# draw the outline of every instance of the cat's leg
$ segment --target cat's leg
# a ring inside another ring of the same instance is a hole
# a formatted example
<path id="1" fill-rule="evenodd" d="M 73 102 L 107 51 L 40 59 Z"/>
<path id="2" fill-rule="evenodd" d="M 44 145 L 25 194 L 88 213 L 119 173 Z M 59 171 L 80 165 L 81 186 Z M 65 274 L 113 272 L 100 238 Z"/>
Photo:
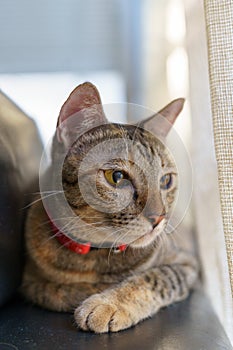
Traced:
<path id="1" fill-rule="evenodd" d="M 75 311 L 75 319 L 79 327 L 84 330 L 90 330 L 99 333 L 122 330 L 136 324 L 142 320 L 151 316 L 157 312 L 160 308 L 184 299 L 188 296 L 190 289 L 197 277 L 197 269 L 196 264 L 183 264 L 165 265 L 151 269 L 146 272 L 134 276 L 129 278 L 116 287 L 114 287 L 103 292 L 90 297 L 81 304 Z"/>
<path id="2" fill-rule="evenodd" d="M 109 287 L 109 284 L 95 284 L 85 283 L 65 284 L 61 284 L 50 281 L 48 281 L 42 277 L 37 275 L 33 276 L 28 275 L 24 276 L 24 280 L 20 288 L 20 291 L 29 301 L 47 309 L 58 311 L 71 312 L 83 301 L 95 293 L 99 293 Z"/>

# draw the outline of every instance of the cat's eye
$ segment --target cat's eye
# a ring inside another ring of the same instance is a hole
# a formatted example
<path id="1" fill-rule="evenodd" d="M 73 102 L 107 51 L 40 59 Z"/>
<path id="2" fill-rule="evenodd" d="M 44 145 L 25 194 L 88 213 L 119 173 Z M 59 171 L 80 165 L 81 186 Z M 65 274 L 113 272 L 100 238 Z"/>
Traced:
<path id="1" fill-rule="evenodd" d="M 123 180 L 124 179 L 126 178 L 124 172 L 117 170 L 109 169 L 104 171 L 104 175 L 106 179 L 109 183 L 110 184 L 116 186 L 121 184 Z"/>
<path id="2" fill-rule="evenodd" d="M 160 188 L 163 190 L 167 190 L 172 187 L 173 182 L 173 178 L 172 174 L 166 174 L 162 176 L 160 180 Z"/>

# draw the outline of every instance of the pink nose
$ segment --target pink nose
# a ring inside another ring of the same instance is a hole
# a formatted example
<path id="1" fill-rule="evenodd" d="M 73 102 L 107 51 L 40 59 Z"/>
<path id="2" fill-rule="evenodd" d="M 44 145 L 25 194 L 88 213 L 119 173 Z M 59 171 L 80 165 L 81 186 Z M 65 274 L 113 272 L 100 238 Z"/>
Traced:
<path id="1" fill-rule="evenodd" d="M 161 216 L 155 215 L 148 215 L 147 218 L 151 223 L 154 229 L 163 219 L 164 219 L 165 215 L 159 215 Z"/>

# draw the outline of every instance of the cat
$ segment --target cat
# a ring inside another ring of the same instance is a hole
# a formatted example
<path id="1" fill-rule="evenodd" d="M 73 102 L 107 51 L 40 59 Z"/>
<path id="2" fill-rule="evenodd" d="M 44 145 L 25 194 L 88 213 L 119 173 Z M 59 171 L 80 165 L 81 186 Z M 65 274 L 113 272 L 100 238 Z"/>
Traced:
<path id="1" fill-rule="evenodd" d="M 175 201 L 178 183 L 175 162 L 163 142 L 183 107 L 184 99 L 176 99 L 159 112 L 161 119 L 156 118 L 157 114 L 135 125 L 112 124 L 106 119 L 98 90 L 93 84 L 87 82 L 76 87 L 62 107 L 58 119 L 57 130 L 53 139 L 52 156 L 52 163 L 44 177 L 56 184 L 61 183 L 62 201 L 52 201 L 51 209 L 55 214 L 47 211 L 39 197 L 29 210 L 25 227 L 26 252 L 26 260 L 21 291 L 28 300 L 50 310 L 74 312 L 75 321 L 79 329 L 96 333 L 115 332 L 128 328 L 153 315 L 161 308 L 186 298 L 198 277 L 198 265 L 193 249 L 189 233 L 167 235 L 165 231 L 168 215 Z M 59 217 L 64 219 L 58 226 Z M 67 210 L 70 210 L 71 216 L 67 216 Z"/>

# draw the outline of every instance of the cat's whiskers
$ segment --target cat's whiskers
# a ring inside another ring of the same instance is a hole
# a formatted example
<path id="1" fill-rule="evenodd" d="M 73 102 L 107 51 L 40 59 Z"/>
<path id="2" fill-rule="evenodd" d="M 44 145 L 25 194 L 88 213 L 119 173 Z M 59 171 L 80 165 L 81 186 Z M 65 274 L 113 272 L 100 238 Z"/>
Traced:
<path id="1" fill-rule="evenodd" d="M 119 237 L 115 239 L 115 240 L 111 245 L 110 250 L 109 248 L 108 259 L 108 265 L 110 265 L 110 257 L 112 252 L 113 252 L 117 245 L 116 244 L 118 240 L 119 242 Z M 115 234 L 116 233 L 118 232 L 122 229 L 118 229 L 120 230 L 114 232 L 114 236 Z M 125 235 L 122 236 L 125 237 Z"/>
<path id="2" fill-rule="evenodd" d="M 75 216 L 67 216 L 61 217 L 63 216 L 55 217 L 48 218 L 48 220 L 44 221 L 39 225 L 37 226 L 41 227 L 50 223 L 51 223 L 51 221 L 56 224 L 57 221 L 64 220 L 72 219 L 82 222 L 80 221 L 85 222 L 85 219 L 91 219 L 88 217 L 81 217 L 77 215 L 73 215 Z M 90 224 L 90 225 L 100 223 L 107 223 L 106 219 L 105 221 L 101 220 L 103 221 L 97 221 Z M 96 215 L 92 217 L 92 219 L 96 219 L 101 218 L 102 220 L 102 216 L 100 215 L 98 215 L 94 214 Z M 86 222 L 83 226 L 86 224 L 87 225 L 89 224 L 87 223 Z"/>
<path id="3" fill-rule="evenodd" d="M 69 242 L 65 243 L 59 246 L 61 247 L 57 248 L 57 250 L 64 249 L 62 248 L 67 247 L 68 244 L 69 246 Z M 89 227 L 89 234 L 93 234 L 94 231 L 95 233 L 95 228 L 94 226 L 91 230 Z M 84 240 L 88 241 L 88 235 L 84 235 L 86 236 L 82 237 L 82 239 L 86 239 Z M 60 234 L 58 233 L 54 235 L 53 238 L 57 236 L 56 235 Z M 84 242 L 83 244 L 85 244 Z M 78 240 L 77 241 L 78 243 Z"/>
<path id="4" fill-rule="evenodd" d="M 93 243 L 91 237 L 92 239 L 93 233 L 96 234 L 96 229 L 98 229 L 98 227 L 94 226 L 90 226 L 92 225 L 88 226 L 88 232 L 85 232 L 85 234 L 82 233 L 83 237 L 82 235 L 82 239 L 85 239 L 87 241 L 91 241 L 91 243 Z M 103 227 L 101 227 L 101 231 L 104 232 L 102 231 L 107 231 L 110 229 Z M 101 225 L 104 223 L 98 223 Z"/>
<path id="5" fill-rule="evenodd" d="M 70 217 L 71 221 L 69 221 L 61 227 L 58 227 L 58 229 L 59 231 L 53 235 L 51 235 L 48 239 L 44 240 L 43 239 L 43 244 L 46 244 L 46 242 L 56 237 L 59 233 L 64 231 L 66 230 L 67 232 L 70 231 L 75 228 L 76 224 L 78 229 L 85 227 L 87 227 L 87 224 L 83 223 L 83 225 L 80 225 L 79 220 L 79 218 L 75 217 Z M 43 231 L 47 234 L 52 232 L 51 226 L 47 231 Z M 43 225 L 48 224 L 50 223 L 50 219 L 48 222 L 47 220 L 45 224 L 44 222 Z M 104 223 L 105 222 L 98 222 L 94 224 L 100 224 L 100 225 Z M 67 219 L 66 217 L 63 219 Z M 58 218 L 57 220 L 59 220 Z M 40 226 L 42 226 L 41 224 Z M 90 227 L 89 228 L 90 230 Z M 94 230 L 94 227 L 93 228 Z"/>
<path id="6" fill-rule="evenodd" d="M 113 251 L 115 248 L 116 247 L 118 246 L 117 242 L 121 241 L 121 245 L 122 244 L 123 238 L 127 236 L 129 231 L 126 232 L 115 239 L 110 248 L 108 258 L 108 264 L 109 262 L 110 256 Z M 120 231 L 121 231 L 121 229 L 117 231 L 116 230 L 114 234 Z"/>
<path id="7" fill-rule="evenodd" d="M 57 232 L 53 234 L 49 237 L 42 241 L 41 245 L 45 245 L 46 243 L 52 239 L 53 239 L 57 236 L 59 235 L 60 231 Z M 44 233 L 48 234 L 52 232 L 53 232 L 51 226 L 50 229 L 49 229 Z M 67 225 L 68 224 L 64 225 L 61 229 L 62 231 L 62 229 L 64 230 Z M 75 219 L 74 217 L 73 219 Z"/>
<path id="8" fill-rule="evenodd" d="M 160 257 L 161 261 L 166 255 L 167 253 L 166 246 L 167 248 L 167 243 L 169 239 L 167 235 L 163 233 L 161 233 L 153 243 L 153 244 L 156 249 L 158 245 L 160 248 Z"/>
<path id="9" fill-rule="evenodd" d="M 63 219 L 73 219 L 77 217 L 71 216 L 69 217 L 65 216 L 67 217 L 62 217 L 49 219 L 45 221 L 44 221 L 39 225 L 37 226 L 42 227 L 50 223 L 52 222 L 50 221 L 54 222 L 59 221 Z"/>
<path id="10" fill-rule="evenodd" d="M 103 247 L 104 242 L 106 242 L 106 240 L 107 240 L 111 237 L 116 235 L 116 234 L 122 230 L 122 228 L 117 229 L 119 230 L 114 230 L 114 231 L 109 233 L 104 239 L 101 244 L 100 247 Z"/>
<path id="11" fill-rule="evenodd" d="M 65 191 L 63 190 L 51 190 L 47 191 L 42 191 L 32 192 L 31 195 L 40 195 L 44 193 L 48 194 L 49 193 L 56 193 L 54 192 L 59 193 L 61 193 Z"/>
<path id="12" fill-rule="evenodd" d="M 35 204 L 36 204 L 36 203 L 48 198 L 49 197 L 54 196 L 52 195 L 57 195 L 59 193 L 64 193 L 64 191 L 47 191 L 43 192 L 36 192 L 31 194 L 40 195 L 40 197 L 40 198 L 37 199 L 33 201 L 21 209 L 23 210 L 28 208 Z M 47 195 L 43 196 L 41 196 L 41 194 L 46 193 L 46 192 L 50 192 Z"/>
<path id="13" fill-rule="evenodd" d="M 95 232 L 98 227 L 95 226 L 106 224 L 106 221 L 101 221 L 93 222 L 90 224 L 83 222 L 80 218 L 76 217 L 74 217 L 74 218 L 61 228 L 60 229 L 59 227 L 60 231 L 64 231 L 65 227 L 68 231 L 72 232 L 76 227 L 79 232 L 80 230 L 80 229 L 84 228 L 88 229 L 88 232 L 85 232 L 85 234 L 82 233 L 82 239 L 88 240 L 89 236 L 90 236 Z M 101 227 L 101 231 L 104 231 L 109 229 L 105 227 Z"/>

